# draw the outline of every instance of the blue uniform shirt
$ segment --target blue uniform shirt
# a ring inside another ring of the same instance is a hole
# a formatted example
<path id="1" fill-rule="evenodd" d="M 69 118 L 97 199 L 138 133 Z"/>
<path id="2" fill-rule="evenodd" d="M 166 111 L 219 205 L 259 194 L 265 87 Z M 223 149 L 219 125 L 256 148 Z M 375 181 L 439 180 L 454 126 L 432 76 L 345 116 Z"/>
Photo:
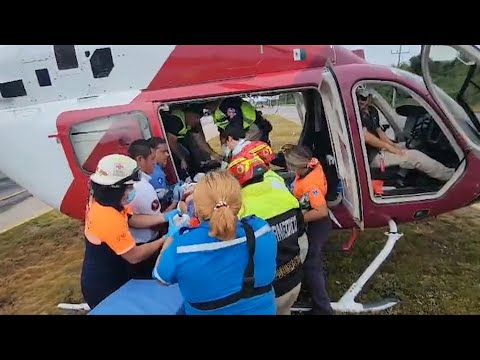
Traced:
<path id="1" fill-rule="evenodd" d="M 150 178 L 150 183 L 153 187 L 155 190 L 160 189 L 169 189 L 170 185 L 167 180 L 166 175 L 164 170 L 160 165 L 156 164 L 155 164 L 154 168 L 154 172 L 150 175 L 151 179 Z"/>
<path id="2" fill-rule="evenodd" d="M 237 228 L 237 239 L 229 241 L 221 241 L 209 236 L 210 225 L 208 221 L 200 224 L 199 228 L 192 228 L 180 235 L 176 235 L 172 243 L 163 254 L 157 268 L 153 272 L 155 277 L 162 282 L 169 284 L 177 283 L 185 300 L 185 314 L 230 315 L 276 315 L 275 295 L 273 289 L 268 293 L 251 298 L 245 299 L 218 309 L 204 311 L 191 307 L 188 302 L 206 302 L 222 298 L 237 292 L 241 290 L 244 273 L 248 259 L 248 248 L 243 225 L 238 221 Z M 256 246 L 254 258 L 255 287 L 264 286 L 272 283 L 275 277 L 276 269 L 277 240 L 268 223 L 261 219 L 253 216 L 247 218 L 250 225 L 254 229 L 256 237 Z"/>
<path id="3" fill-rule="evenodd" d="M 154 172 L 150 176 L 151 178 L 149 182 L 153 187 L 157 193 L 157 195 L 162 204 L 168 203 L 172 201 L 174 197 L 175 184 L 170 184 L 167 179 L 164 169 L 159 165 L 155 164 L 154 168 Z"/>

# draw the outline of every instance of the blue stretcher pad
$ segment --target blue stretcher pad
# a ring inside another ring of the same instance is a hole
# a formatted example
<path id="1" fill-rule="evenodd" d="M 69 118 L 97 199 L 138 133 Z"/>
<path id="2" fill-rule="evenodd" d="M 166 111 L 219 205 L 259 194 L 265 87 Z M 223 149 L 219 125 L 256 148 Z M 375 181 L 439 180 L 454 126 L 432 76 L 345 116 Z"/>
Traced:
<path id="1" fill-rule="evenodd" d="M 160 285 L 157 280 L 137 280 L 133 279 L 124 285 L 104 300 L 88 313 L 88 315 L 172 315 L 183 314 L 183 306 L 184 300 L 180 292 L 178 285 L 164 286 Z"/>

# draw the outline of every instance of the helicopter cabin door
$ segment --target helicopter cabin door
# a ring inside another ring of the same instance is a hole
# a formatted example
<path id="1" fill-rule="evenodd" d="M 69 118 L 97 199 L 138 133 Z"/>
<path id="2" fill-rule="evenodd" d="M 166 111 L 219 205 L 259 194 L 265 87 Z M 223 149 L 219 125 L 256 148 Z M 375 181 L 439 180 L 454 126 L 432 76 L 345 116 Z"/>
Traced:
<path id="1" fill-rule="evenodd" d="M 121 154 L 128 155 L 129 144 L 138 139 L 147 139 L 161 132 L 158 126 L 158 118 L 151 103 L 146 102 L 106 107 L 97 107 L 99 103 L 95 103 L 93 98 L 91 105 L 82 109 L 68 111 L 61 113 L 57 119 L 58 139 L 62 146 L 74 179 L 64 198 L 60 209 L 63 213 L 78 219 L 83 219 L 86 204 L 88 197 L 88 184 L 90 175 L 95 172 L 98 163 L 101 158 L 110 154 Z M 105 101 L 101 104 L 105 106 Z"/>
<path id="2" fill-rule="evenodd" d="M 359 183 L 357 176 L 357 171 L 353 156 L 354 152 L 345 109 L 341 95 L 337 79 L 331 66 L 327 64 L 319 89 L 324 107 L 330 135 L 333 142 L 336 162 L 337 171 L 343 188 L 343 205 L 347 208 L 358 227 L 362 230 L 364 229 L 363 216 L 360 194 Z"/>
<path id="3" fill-rule="evenodd" d="M 480 47 L 476 45 L 423 45 L 421 53 L 421 64 L 422 76 L 428 90 L 435 101 L 468 144 L 475 150 L 480 151 Z"/>

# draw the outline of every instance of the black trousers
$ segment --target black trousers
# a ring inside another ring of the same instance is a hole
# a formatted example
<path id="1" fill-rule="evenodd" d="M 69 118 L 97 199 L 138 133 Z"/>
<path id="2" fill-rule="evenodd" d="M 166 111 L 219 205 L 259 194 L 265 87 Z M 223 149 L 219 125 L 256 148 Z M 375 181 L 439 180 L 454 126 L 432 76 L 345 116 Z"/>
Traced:
<path id="1" fill-rule="evenodd" d="M 327 280 L 325 264 L 325 251 L 326 247 L 332 227 L 331 221 L 329 217 L 307 224 L 307 235 L 309 242 L 309 247 L 304 266 L 304 275 L 305 285 L 309 288 L 312 299 L 312 314 L 333 314 L 327 290 Z"/>

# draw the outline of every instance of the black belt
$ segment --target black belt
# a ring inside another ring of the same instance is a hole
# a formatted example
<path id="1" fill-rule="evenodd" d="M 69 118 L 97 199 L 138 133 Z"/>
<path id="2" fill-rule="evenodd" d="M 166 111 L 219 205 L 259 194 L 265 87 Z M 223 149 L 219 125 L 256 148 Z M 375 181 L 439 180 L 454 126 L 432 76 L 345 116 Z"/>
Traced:
<path id="1" fill-rule="evenodd" d="M 191 306 L 200 310 L 212 310 L 224 307 L 237 302 L 242 299 L 250 298 L 267 293 L 272 290 L 272 284 L 255 288 L 254 266 L 255 240 L 255 235 L 251 226 L 247 223 L 245 219 L 241 220 L 246 233 L 247 243 L 249 251 L 249 256 L 247 265 L 244 274 L 242 288 L 239 292 L 229 295 L 223 298 L 211 301 L 198 303 L 190 303 Z"/>

